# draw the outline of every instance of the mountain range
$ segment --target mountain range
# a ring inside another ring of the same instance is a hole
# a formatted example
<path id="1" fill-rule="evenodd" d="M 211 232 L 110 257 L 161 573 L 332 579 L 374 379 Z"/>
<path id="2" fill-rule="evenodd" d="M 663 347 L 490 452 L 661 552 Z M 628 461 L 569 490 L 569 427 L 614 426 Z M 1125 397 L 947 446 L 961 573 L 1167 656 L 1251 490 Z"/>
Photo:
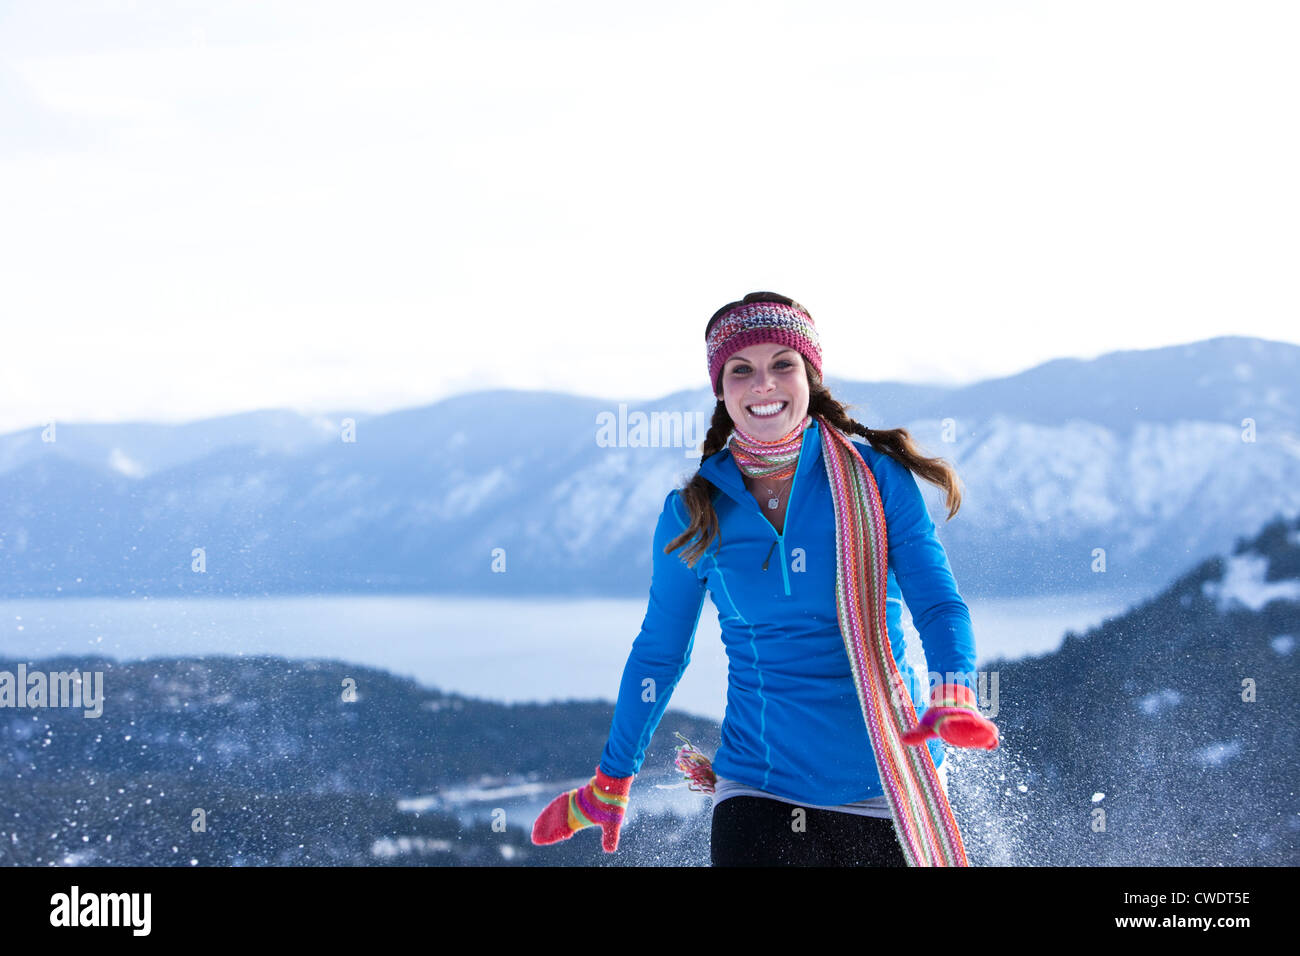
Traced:
<path id="1" fill-rule="evenodd" d="M 652 533 L 665 493 L 693 475 L 714 399 L 704 387 L 645 402 L 623 402 L 549 392 L 488 390 L 385 414 L 253 412 L 178 425 L 53 423 L 0 436 L 0 596 L 141 595 L 159 596 L 350 592 L 643 596 L 648 582 Z M 1017 374 L 959 387 L 830 380 L 826 383 L 857 420 L 872 428 L 907 427 L 924 452 L 949 460 L 963 481 L 963 506 L 953 521 L 945 521 L 939 489 L 921 482 L 960 589 L 987 596 L 1065 593 L 1110 588 L 1153 589 L 1278 517 L 1300 514 L 1300 346 L 1251 338 L 1223 337 L 1181 345 L 1051 361 Z"/>

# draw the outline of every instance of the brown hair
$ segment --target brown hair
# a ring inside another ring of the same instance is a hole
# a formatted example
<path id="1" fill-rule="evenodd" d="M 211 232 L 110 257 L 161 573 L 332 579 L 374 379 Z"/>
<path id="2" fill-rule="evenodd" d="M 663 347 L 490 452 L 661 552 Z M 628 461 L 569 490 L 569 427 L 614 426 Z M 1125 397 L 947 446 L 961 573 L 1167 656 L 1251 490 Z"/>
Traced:
<path id="1" fill-rule="evenodd" d="M 809 386 L 808 414 L 821 417 L 845 433 L 858 435 L 866 439 L 873 449 L 891 457 L 925 480 L 945 490 L 949 521 L 959 511 L 962 496 L 956 472 L 944 458 L 924 456 L 905 428 L 877 430 L 867 428 L 850 417 L 847 410 L 853 406 L 838 402 L 824 385 L 806 356 L 803 360 Z M 679 556 L 691 568 L 719 533 L 717 518 L 712 503 L 713 485 L 698 472 L 680 490 L 690 518 L 688 527 L 665 547 L 665 553 L 671 553 L 692 537 L 697 540 Z M 702 448 L 701 461 L 720 451 L 735 427 L 723 399 L 718 399 Z M 757 301 L 773 301 L 808 311 L 791 299 L 772 292 L 754 292 L 740 301 L 723 307 L 710 320 L 710 326 L 717 316 L 735 306 Z"/>

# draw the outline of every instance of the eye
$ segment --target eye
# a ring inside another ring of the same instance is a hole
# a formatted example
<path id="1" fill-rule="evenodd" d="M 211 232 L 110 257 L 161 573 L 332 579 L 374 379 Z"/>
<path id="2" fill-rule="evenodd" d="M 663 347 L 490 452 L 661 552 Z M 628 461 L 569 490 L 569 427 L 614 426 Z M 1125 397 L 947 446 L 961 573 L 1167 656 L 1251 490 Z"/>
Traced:
<path id="1" fill-rule="evenodd" d="M 732 366 L 731 370 L 732 374 L 744 374 L 752 370 L 751 367 L 743 363 Z M 777 360 L 775 367 L 780 368 L 794 368 L 794 363 L 786 359 Z"/>

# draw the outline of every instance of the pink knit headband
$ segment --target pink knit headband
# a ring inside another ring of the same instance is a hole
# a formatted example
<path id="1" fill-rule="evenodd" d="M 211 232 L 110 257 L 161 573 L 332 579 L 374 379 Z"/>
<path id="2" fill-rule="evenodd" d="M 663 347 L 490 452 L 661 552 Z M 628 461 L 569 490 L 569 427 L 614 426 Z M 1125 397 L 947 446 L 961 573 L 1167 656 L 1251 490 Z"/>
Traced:
<path id="1" fill-rule="evenodd" d="M 710 379 L 716 395 L 720 390 L 720 373 L 727 359 L 747 346 L 766 343 L 778 343 L 795 349 L 807 358 L 820 376 L 822 371 L 822 355 L 817 332 L 810 315 L 800 309 L 774 302 L 753 302 L 738 307 L 722 315 L 706 331 L 706 346 Z"/>

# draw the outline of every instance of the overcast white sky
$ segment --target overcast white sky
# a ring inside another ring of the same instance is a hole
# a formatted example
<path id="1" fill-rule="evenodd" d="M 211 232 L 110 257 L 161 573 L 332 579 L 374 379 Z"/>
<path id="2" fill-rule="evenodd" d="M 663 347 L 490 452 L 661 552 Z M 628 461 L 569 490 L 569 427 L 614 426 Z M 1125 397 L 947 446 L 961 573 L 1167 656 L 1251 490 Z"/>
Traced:
<path id="1" fill-rule="evenodd" d="M 132 2 L 0 4 L 0 432 L 49 421 L 182 420 L 262 407 L 383 411 L 478 387 L 554 388 L 626 401 L 707 384 L 702 327 L 715 308 L 754 289 L 776 289 L 805 303 L 819 323 L 828 375 L 958 383 L 1017 371 L 1047 359 L 1150 347 L 1236 333 L 1300 342 L 1300 185 L 1298 5 L 1260 2 L 656 2 Z"/>

